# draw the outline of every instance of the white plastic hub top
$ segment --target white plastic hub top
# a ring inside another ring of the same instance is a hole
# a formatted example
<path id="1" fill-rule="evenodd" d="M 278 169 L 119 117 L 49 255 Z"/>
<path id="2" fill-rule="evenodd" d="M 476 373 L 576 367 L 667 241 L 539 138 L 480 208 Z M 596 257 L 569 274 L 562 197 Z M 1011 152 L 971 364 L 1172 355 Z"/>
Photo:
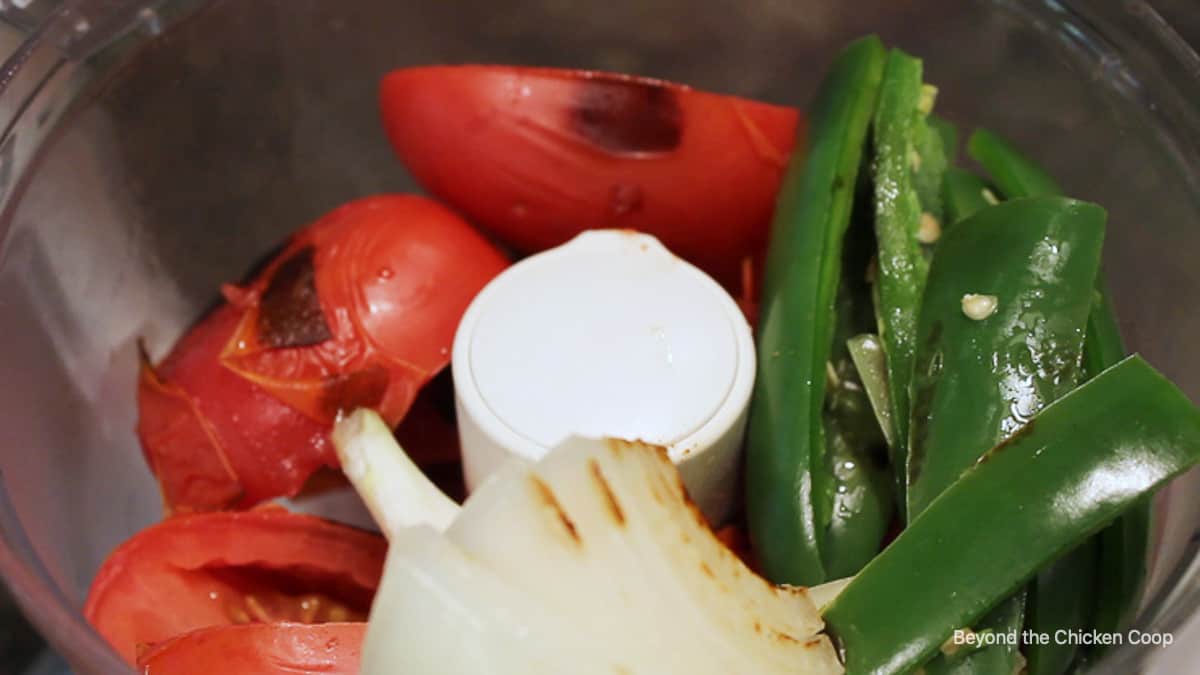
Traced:
<path id="1" fill-rule="evenodd" d="M 534 461 L 570 436 L 613 437 L 665 445 L 676 464 L 717 448 L 721 457 L 706 457 L 702 476 L 683 475 L 694 497 L 704 508 L 703 484 L 734 481 L 734 476 L 712 474 L 734 471 L 755 367 L 751 331 L 735 303 L 721 287 L 696 268 L 674 256 L 653 237 L 628 231 L 601 230 L 585 232 L 563 246 L 526 259 L 503 273 L 482 291 L 465 314 L 455 340 L 453 364 L 468 485 L 476 485 L 512 453 Z"/>

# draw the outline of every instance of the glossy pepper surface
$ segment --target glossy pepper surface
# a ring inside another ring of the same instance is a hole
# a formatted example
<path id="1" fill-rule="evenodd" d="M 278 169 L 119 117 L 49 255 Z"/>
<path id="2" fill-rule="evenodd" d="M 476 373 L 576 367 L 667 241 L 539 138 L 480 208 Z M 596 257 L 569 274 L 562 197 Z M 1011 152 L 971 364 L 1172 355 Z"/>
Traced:
<path id="1" fill-rule="evenodd" d="M 1076 546 L 1173 477 L 1200 462 L 1200 412 L 1184 394 L 1138 357 L 1130 357 L 1053 403 L 981 459 L 929 505 L 890 546 L 858 574 L 824 613 L 829 628 L 842 645 L 848 675 L 890 675 L 911 672 L 933 655 L 957 627 L 973 626 L 989 609 L 1024 585 L 1042 566 Z"/>
<path id="2" fill-rule="evenodd" d="M 749 420 L 746 474 L 748 521 L 752 540 L 767 576 L 777 582 L 813 585 L 827 578 L 824 558 L 837 480 L 830 469 L 823 421 L 834 337 L 844 238 L 849 227 L 860 166 L 885 60 L 885 49 L 876 37 L 854 42 L 838 56 L 811 106 L 813 142 L 807 157 L 794 154 L 782 187 L 772 229 L 766 272 L 758 343 L 759 367 Z"/>
<path id="3" fill-rule="evenodd" d="M 1034 586 L 1034 600 L 1029 613 L 1029 628 L 1042 633 L 1052 634 L 1059 629 L 1116 632 L 1127 627 L 1138 604 L 1145 581 L 1152 512 L 1150 498 L 1131 509 L 1097 537 L 1041 572 Z M 996 179 L 1001 196 L 1008 198 L 1061 194 L 1063 190 L 1046 171 L 1007 140 L 992 132 L 980 129 L 969 140 L 969 153 Z M 1118 362 L 1126 353 L 1103 276 L 1098 274 L 1084 342 L 1083 377 L 1090 378 Z M 1029 675 L 1056 675 L 1066 672 L 1079 650 L 1076 645 L 1053 642 L 1028 646 Z"/>
<path id="4" fill-rule="evenodd" d="M 910 483 L 908 516 L 911 520 L 990 448 L 1012 434 L 1043 407 L 1076 386 L 1084 331 L 1103 238 L 1105 215 L 1101 208 L 1056 197 L 1014 201 L 983 209 L 948 232 L 938 247 L 921 313 L 920 348 L 914 382 L 913 432 L 908 477 Z M 988 647 L 959 664 L 940 659 L 930 664 L 931 672 L 1007 673 L 1017 665 L 1019 644 L 1001 644 Z M 1021 630 L 1025 594 L 1016 595 L 984 619 L 985 627 L 1004 633 Z M 967 316 L 963 298 L 969 294 L 985 294 L 995 300 L 995 313 L 982 318 Z"/>
<path id="5" fill-rule="evenodd" d="M 1097 206 L 1057 197 L 1012 200 L 983 210 L 949 231 L 938 245 L 921 311 L 913 391 L 912 442 L 908 468 L 909 487 L 908 518 L 912 520 L 990 448 L 1022 427 L 1037 411 L 1076 386 L 1085 327 L 1104 233 L 1105 212 Z M 975 319 L 964 312 L 964 295 L 988 295 L 996 300 L 993 314 Z"/>
<path id="6" fill-rule="evenodd" d="M 909 386 L 913 370 L 918 314 L 929 262 L 918 238 L 924 212 L 916 174 L 925 162 L 918 149 L 917 138 L 937 139 L 924 122 L 926 111 L 921 111 L 922 85 L 922 62 L 898 50 L 892 50 L 888 56 L 873 122 L 873 194 L 875 234 L 877 245 L 875 290 L 878 333 L 883 341 L 893 425 L 892 464 L 901 468 L 906 462 L 909 420 Z M 898 471 L 897 483 L 900 494 L 904 495 L 905 481 Z"/>

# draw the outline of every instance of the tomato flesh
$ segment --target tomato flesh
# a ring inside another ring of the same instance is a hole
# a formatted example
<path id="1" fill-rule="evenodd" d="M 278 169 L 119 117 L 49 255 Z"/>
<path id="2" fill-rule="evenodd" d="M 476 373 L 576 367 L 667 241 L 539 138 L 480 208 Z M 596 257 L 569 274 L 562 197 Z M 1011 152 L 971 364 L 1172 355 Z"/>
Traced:
<path id="1" fill-rule="evenodd" d="M 105 562 L 92 584 L 84 610 L 85 616 L 121 655 L 133 664 L 139 646 L 153 644 L 208 626 L 289 621 L 306 623 L 364 621 L 380 578 L 387 545 L 381 536 L 277 508 L 265 508 L 244 512 L 205 513 L 173 518 L 148 528 L 121 545 Z"/>

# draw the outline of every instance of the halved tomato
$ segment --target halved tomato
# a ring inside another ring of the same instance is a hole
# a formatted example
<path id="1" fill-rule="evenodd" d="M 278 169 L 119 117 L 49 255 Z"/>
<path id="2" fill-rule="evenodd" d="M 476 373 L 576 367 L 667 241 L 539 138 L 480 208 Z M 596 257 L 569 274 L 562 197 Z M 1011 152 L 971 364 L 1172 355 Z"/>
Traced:
<path id="1" fill-rule="evenodd" d="M 225 626 L 202 629 L 173 639 L 145 650 L 136 662 L 144 675 L 212 675 L 222 673 L 226 675 L 358 675 L 361 658 L 361 647 L 366 627 L 366 623 L 334 623 L 319 625 L 288 623 Z"/>
<path id="2" fill-rule="evenodd" d="M 135 663 L 139 646 L 151 645 L 209 626 L 287 621 L 310 624 L 364 621 L 379 582 L 386 553 L 386 542 L 381 536 L 271 506 L 251 511 L 196 514 L 173 518 L 142 531 L 116 549 L 101 568 L 92 584 L 83 613 L 95 628 L 129 663 Z"/>
<path id="3" fill-rule="evenodd" d="M 603 72 L 503 66 L 466 65 L 405 68 L 386 75 L 381 84 L 382 119 L 389 137 L 401 160 L 424 187 L 520 251 L 533 252 L 565 242 L 586 228 L 629 228 L 653 234 L 675 253 L 697 264 L 736 290 L 742 261 L 765 247 L 771 213 L 789 154 L 805 128 L 797 109 L 701 91 L 665 81 Z"/>
<path id="4" fill-rule="evenodd" d="M 364 406 L 374 408 L 393 426 L 404 417 L 420 389 L 449 362 L 451 342 L 461 316 L 478 291 L 509 264 L 505 257 L 462 219 L 438 203 L 413 195 L 385 195 L 354 201 L 335 210 L 298 233 L 247 287 L 225 287 L 226 303 L 189 332 L 157 368 L 145 362 L 139 387 L 139 435 L 150 466 L 159 480 L 168 510 L 182 512 L 249 506 L 275 496 L 294 496 L 318 467 L 338 465 L 327 431 L 338 412 Z"/>

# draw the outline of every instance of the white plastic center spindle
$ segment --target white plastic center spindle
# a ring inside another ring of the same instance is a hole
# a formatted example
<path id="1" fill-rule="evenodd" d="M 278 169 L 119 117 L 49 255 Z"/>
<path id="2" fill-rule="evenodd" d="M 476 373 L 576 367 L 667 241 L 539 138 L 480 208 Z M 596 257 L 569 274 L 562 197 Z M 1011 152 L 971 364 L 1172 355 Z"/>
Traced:
<path id="1" fill-rule="evenodd" d="M 666 446 L 693 498 L 714 524 L 723 521 L 731 509 L 740 449 L 755 369 L 752 334 L 737 304 L 714 280 L 668 251 L 652 236 L 626 231 L 587 231 L 564 245 L 523 260 L 492 281 L 471 304 L 461 323 L 454 343 L 453 368 L 467 487 L 474 488 L 513 454 L 534 461 L 571 435 L 639 440 Z"/>

